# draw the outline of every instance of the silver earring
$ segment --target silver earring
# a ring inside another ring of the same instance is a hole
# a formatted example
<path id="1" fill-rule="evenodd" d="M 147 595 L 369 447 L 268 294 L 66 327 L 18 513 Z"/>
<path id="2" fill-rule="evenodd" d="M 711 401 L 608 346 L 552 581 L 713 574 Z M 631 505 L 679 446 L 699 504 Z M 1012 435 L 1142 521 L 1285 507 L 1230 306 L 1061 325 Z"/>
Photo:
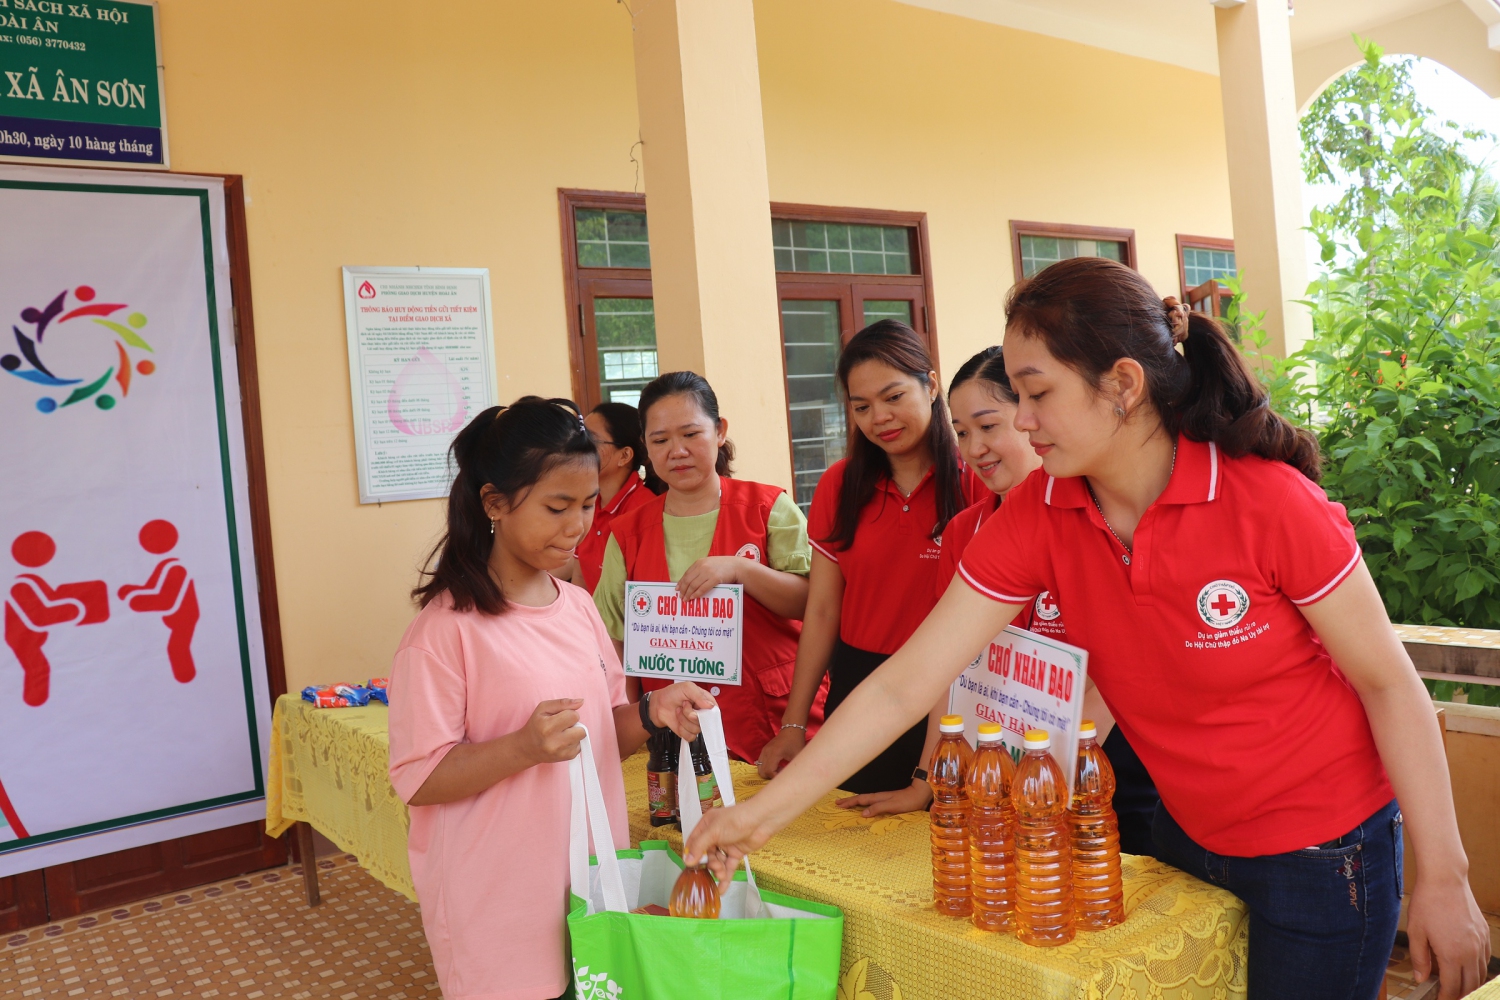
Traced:
<path id="1" fill-rule="evenodd" d="M 495 534 L 496 526 L 496 522 L 492 519 L 490 523 L 491 534 L 492 536 Z"/>
<path id="2" fill-rule="evenodd" d="M 1126 415 L 1125 410 L 1119 406 L 1115 406 L 1114 409 L 1114 414 L 1118 417 L 1116 418 L 1124 419 Z"/>

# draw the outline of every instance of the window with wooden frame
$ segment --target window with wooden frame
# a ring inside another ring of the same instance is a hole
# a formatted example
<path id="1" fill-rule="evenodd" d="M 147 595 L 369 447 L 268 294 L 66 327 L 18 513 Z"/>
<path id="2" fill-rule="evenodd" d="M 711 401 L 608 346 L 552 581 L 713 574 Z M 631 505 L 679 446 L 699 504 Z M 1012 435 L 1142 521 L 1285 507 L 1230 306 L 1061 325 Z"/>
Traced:
<path id="1" fill-rule="evenodd" d="M 1137 268 L 1134 230 L 1011 220 L 1010 227 L 1015 275 L 1017 280 L 1030 277 L 1051 264 L 1065 259 L 1093 256 L 1115 260 L 1132 268 Z"/>
<path id="2" fill-rule="evenodd" d="M 1177 234 L 1176 240 L 1182 298 L 1191 308 L 1217 316 L 1223 316 L 1224 307 L 1232 293 L 1222 283 L 1225 278 L 1237 276 L 1237 263 L 1233 240 Z"/>
<path id="3" fill-rule="evenodd" d="M 925 214 L 772 203 L 773 252 L 776 264 L 795 501 L 806 510 L 820 475 L 844 454 L 849 431 L 846 408 L 837 390 L 835 371 L 841 346 L 861 328 L 881 318 L 901 319 L 923 336 L 936 359 Z M 657 374 L 644 195 L 568 190 L 559 191 L 574 394 L 585 410 L 610 399 L 634 404 L 643 385 Z"/>

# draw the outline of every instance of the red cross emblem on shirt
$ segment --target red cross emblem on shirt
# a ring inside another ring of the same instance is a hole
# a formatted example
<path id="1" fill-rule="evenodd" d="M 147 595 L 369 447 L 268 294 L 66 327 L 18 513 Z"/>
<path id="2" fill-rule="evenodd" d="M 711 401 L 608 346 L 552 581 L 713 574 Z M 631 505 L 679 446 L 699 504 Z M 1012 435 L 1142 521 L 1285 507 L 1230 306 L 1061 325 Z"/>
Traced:
<path id="1" fill-rule="evenodd" d="M 1231 599 L 1227 593 L 1220 593 L 1217 598 L 1210 604 L 1214 611 L 1221 616 L 1227 616 L 1238 607 L 1237 603 Z"/>

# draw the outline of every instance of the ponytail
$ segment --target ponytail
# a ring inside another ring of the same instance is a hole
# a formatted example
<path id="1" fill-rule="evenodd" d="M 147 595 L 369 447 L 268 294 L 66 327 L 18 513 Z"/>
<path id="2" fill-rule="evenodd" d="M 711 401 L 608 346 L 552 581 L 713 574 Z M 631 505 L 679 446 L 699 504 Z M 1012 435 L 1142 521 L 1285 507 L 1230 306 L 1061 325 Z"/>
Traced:
<path id="1" fill-rule="evenodd" d="M 1145 371 L 1149 402 L 1170 434 L 1202 442 L 1214 442 L 1231 458 L 1250 454 L 1291 465 L 1314 483 L 1321 474 L 1321 456 L 1313 433 L 1293 425 L 1270 407 L 1269 394 L 1215 318 L 1158 298 L 1148 282 L 1133 269 L 1103 258 L 1081 257 L 1058 262 L 1013 287 L 1006 304 L 1007 330 L 1040 339 L 1056 359 L 1078 372 L 1097 390 L 1105 373 L 1123 356 L 1137 361 Z"/>
<path id="2" fill-rule="evenodd" d="M 1295 426 L 1270 407 L 1269 392 L 1252 371 L 1218 320 L 1204 313 L 1190 312 L 1181 352 L 1189 372 L 1187 384 L 1169 410 L 1168 430 L 1196 441 L 1212 441 L 1232 457 L 1250 454 L 1290 464 L 1315 484 L 1320 479 L 1322 458 L 1316 437 L 1308 429 Z"/>
<path id="3" fill-rule="evenodd" d="M 411 593 L 423 608 L 446 592 L 455 611 L 498 615 L 507 609 L 508 601 L 488 567 L 494 543 L 493 526 L 481 496 L 487 484 L 513 505 L 551 469 L 568 461 L 599 462 L 596 450 L 573 401 L 526 396 L 507 407 L 497 406 L 485 409 L 456 435 L 449 450 L 457 471 L 449 494 L 445 534 L 429 555 L 420 574 L 425 578 Z"/>

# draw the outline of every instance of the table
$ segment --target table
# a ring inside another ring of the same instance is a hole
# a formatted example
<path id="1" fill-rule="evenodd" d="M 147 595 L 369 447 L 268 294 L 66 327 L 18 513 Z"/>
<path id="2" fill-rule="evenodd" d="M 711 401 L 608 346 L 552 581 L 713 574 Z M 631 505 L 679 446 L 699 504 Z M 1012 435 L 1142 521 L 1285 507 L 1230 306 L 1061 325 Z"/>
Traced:
<path id="1" fill-rule="evenodd" d="M 360 865 L 388 887 L 415 901 L 407 853 L 408 817 L 406 804 L 397 796 L 388 778 L 388 709 L 379 703 L 360 708 L 318 709 L 291 693 L 278 699 L 273 712 L 267 787 L 267 833 L 279 837 L 296 823 L 310 904 L 317 905 L 318 894 L 309 823 L 343 850 L 357 857 Z"/>
<path id="2" fill-rule="evenodd" d="M 932 910 L 928 826 L 925 812 L 868 820 L 835 807 L 832 793 L 753 856 L 757 879 L 769 890 L 839 906 L 846 915 L 841 1000 L 943 1000 L 971 996 L 1097 1000 L 1156 997 L 1222 999 L 1244 996 L 1248 930 L 1243 905 L 1232 895 L 1148 858 L 1125 858 L 1127 921 L 1110 931 L 1081 933 L 1073 943 L 1054 949 L 1029 949 L 1011 936 L 977 931 L 968 921 L 940 916 Z M 279 836 L 295 823 L 311 823 L 390 888 L 414 899 L 406 856 L 407 812 L 389 784 L 387 711 L 383 706 L 349 709 L 318 709 L 290 694 L 278 700 L 274 714 L 267 804 L 269 833 Z M 646 817 L 645 754 L 624 761 L 632 845 L 643 839 L 664 839 L 680 850 L 676 828 L 651 828 Z M 735 763 L 733 777 L 738 795 L 748 798 L 765 785 L 749 765 Z M 315 881 L 315 865 L 303 865 Z"/>

